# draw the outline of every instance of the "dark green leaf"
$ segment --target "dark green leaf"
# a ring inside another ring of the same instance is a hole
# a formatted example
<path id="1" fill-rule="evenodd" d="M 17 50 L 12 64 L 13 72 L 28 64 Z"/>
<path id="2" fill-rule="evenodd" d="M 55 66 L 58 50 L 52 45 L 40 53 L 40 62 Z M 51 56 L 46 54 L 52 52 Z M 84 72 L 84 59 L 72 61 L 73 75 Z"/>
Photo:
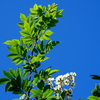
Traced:
<path id="1" fill-rule="evenodd" d="M 53 41 L 52 44 L 52 46 L 55 46 L 61 42 L 59 41 Z"/>
<path id="2" fill-rule="evenodd" d="M 9 82 L 9 79 L 5 78 L 0 78 L 0 84 L 5 84 Z"/>
<path id="3" fill-rule="evenodd" d="M 18 85 L 16 79 L 12 78 L 10 82 L 12 86 L 17 87 L 18 87 Z"/>
<path id="4" fill-rule="evenodd" d="M 7 92 L 8 91 L 10 87 L 11 87 L 13 86 L 9 83 L 11 82 L 8 82 L 5 87 L 5 92 Z"/>
<path id="5" fill-rule="evenodd" d="M 15 87 L 11 87 L 7 90 L 9 91 L 13 91 L 13 94 L 20 94 L 22 92 L 19 88 Z"/>
<path id="6" fill-rule="evenodd" d="M 10 53 L 7 57 L 11 58 L 15 58 L 18 57 L 18 54 L 12 53 Z"/>
<path id="7" fill-rule="evenodd" d="M 27 91 L 27 87 L 30 85 L 30 81 L 28 79 L 24 79 L 21 85 L 21 86 L 23 90 Z"/>
<path id="8" fill-rule="evenodd" d="M 89 75 L 92 76 L 92 79 L 99 80 L 100 80 L 100 76 L 96 75 Z"/>
<path id="9" fill-rule="evenodd" d="M 37 85 L 37 86 L 41 91 L 43 89 L 44 85 L 44 81 L 42 79 Z"/>
<path id="10" fill-rule="evenodd" d="M 50 85 L 46 85 L 44 88 L 43 92 L 44 92 L 49 89 L 50 89 Z"/>

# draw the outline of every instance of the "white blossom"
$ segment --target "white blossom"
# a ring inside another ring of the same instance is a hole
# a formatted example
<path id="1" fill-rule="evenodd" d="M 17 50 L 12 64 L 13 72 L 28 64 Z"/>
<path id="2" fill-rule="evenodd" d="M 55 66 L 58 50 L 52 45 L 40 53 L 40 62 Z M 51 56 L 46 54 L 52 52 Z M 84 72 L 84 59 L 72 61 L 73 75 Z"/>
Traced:
<path id="1" fill-rule="evenodd" d="M 64 78 L 70 77 L 68 76 L 71 74 L 67 73 L 64 75 Z"/>
<path id="2" fill-rule="evenodd" d="M 61 86 L 59 85 L 57 86 L 55 86 L 54 89 L 56 91 L 61 89 Z"/>
<path id="3" fill-rule="evenodd" d="M 75 76 L 76 76 L 76 73 L 74 72 L 70 72 L 70 75 Z"/>
<path id="4" fill-rule="evenodd" d="M 53 81 L 55 79 L 53 78 L 48 78 L 47 80 L 49 81 Z"/>
<path id="5" fill-rule="evenodd" d="M 61 76 L 56 77 L 56 82 L 59 82 L 64 80 L 64 76 L 63 75 L 59 75 Z"/>
<path id="6" fill-rule="evenodd" d="M 67 79 L 65 79 L 64 82 L 65 85 L 69 86 L 70 81 Z"/>

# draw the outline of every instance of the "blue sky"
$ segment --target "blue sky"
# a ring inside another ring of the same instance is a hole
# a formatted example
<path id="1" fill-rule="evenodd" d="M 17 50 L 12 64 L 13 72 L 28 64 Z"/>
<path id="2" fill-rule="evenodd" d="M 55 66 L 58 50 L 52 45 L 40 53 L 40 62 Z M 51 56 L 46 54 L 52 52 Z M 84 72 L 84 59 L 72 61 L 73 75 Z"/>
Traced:
<path id="1" fill-rule="evenodd" d="M 77 100 L 78 98 L 82 98 L 86 100 L 87 97 L 91 95 L 91 90 L 94 89 L 95 84 L 100 82 L 99 81 L 93 80 L 91 79 L 90 75 L 93 74 L 100 75 L 100 0 L 62 0 L 64 1 L 58 0 L 0 0 L 0 46 L 1 50 L 0 55 L 0 78 L 4 77 L 2 71 L 2 70 L 6 70 L 6 71 L 10 68 L 14 68 L 19 67 L 14 64 L 11 63 L 11 59 L 10 59 L 6 57 L 8 53 L 7 46 L 2 43 L 6 41 L 6 40 L 17 39 L 19 39 L 20 35 L 19 33 L 20 29 L 17 25 L 18 22 L 20 22 L 19 16 L 21 12 L 27 15 L 29 14 L 29 8 L 33 7 L 34 3 L 46 6 L 49 4 L 56 3 L 59 5 L 59 9 L 64 9 L 64 17 L 60 18 L 58 23 L 57 26 L 51 29 L 54 33 L 52 37 L 53 40 L 56 40 L 63 41 L 53 49 L 48 55 L 50 58 L 49 60 L 45 61 L 41 67 L 41 68 L 45 68 L 51 66 L 52 66 L 52 69 L 61 69 L 58 73 L 53 76 L 55 77 L 64 74 L 68 72 L 76 72 L 77 74 L 76 79 L 76 87 L 74 90 L 73 96 L 71 100 Z M 0 100 L 10 100 L 14 99 L 19 96 L 14 95 L 9 92 L 5 93 L 4 90 L 4 86 L 6 85 L 0 85 Z"/>

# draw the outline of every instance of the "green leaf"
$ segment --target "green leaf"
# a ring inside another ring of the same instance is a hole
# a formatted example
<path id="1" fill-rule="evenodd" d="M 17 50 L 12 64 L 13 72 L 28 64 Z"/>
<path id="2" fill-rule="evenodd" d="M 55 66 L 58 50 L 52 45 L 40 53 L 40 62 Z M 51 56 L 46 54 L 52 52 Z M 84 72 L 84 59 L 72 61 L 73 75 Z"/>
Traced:
<path id="1" fill-rule="evenodd" d="M 44 71 L 49 72 L 50 72 L 51 68 L 52 67 L 49 67 Z"/>
<path id="2" fill-rule="evenodd" d="M 38 10 L 38 5 L 36 4 L 34 4 L 34 10 Z"/>
<path id="3" fill-rule="evenodd" d="M 8 91 L 10 87 L 11 87 L 13 86 L 9 83 L 11 82 L 8 82 L 5 87 L 5 92 L 7 92 Z"/>
<path id="4" fill-rule="evenodd" d="M 96 75 L 89 75 L 92 76 L 92 79 L 99 80 L 100 80 L 100 76 Z"/>
<path id="5" fill-rule="evenodd" d="M 53 94 L 53 90 L 49 89 L 47 89 L 43 94 L 44 97 L 47 98 L 51 95 Z"/>
<path id="6" fill-rule="evenodd" d="M 27 19 L 25 15 L 21 13 L 20 16 L 21 21 L 25 22 L 26 20 Z"/>
<path id="7" fill-rule="evenodd" d="M 31 92 L 37 94 L 39 93 L 40 94 L 38 90 L 34 89 L 32 89 Z"/>
<path id="8" fill-rule="evenodd" d="M 16 63 L 20 58 L 21 60 L 21 57 L 17 57 L 19 56 L 16 57 L 11 61 L 14 62 Z"/>
<path id="9" fill-rule="evenodd" d="M 49 36 L 43 35 L 43 39 L 47 40 L 51 40 Z"/>
<path id="10" fill-rule="evenodd" d="M 11 85 L 15 87 L 18 87 L 18 85 L 15 78 L 12 78 L 10 82 Z"/>
<path id="11" fill-rule="evenodd" d="M 23 28 L 24 27 L 24 23 L 17 23 L 18 26 Z"/>
<path id="12" fill-rule="evenodd" d="M 22 71 L 20 67 L 19 66 L 16 70 L 16 75 L 17 75 L 21 76 L 22 75 Z"/>
<path id="13" fill-rule="evenodd" d="M 20 59 L 16 62 L 16 65 L 18 65 L 22 63 L 23 61 L 24 60 Z"/>
<path id="14" fill-rule="evenodd" d="M 30 36 L 30 34 L 25 31 L 20 31 L 20 34 L 25 37 Z"/>
<path id="15" fill-rule="evenodd" d="M 10 87 L 8 91 L 13 91 L 13 94 L 20 94 L 22 92 L 19 88 L 15 87 Z"/>
<path id="16" fill-rule="evenodd" d="M 43 92 L 48 91 L 46 90 L 50 89 L 50 85 L 46 85 L 44 88 Z"/>
<path id="17" fill-rule="evenodd" d="M 88 100 L 100 100 L 100 97 L 94 96 L 90 96 L 89 95 Z"/>
<path id="18" fill-rule="evenodd" d="M 41 62 L 46 60 L 50 58 L 48 57 L 43 56 L 41 60 L 39 61 Z"/>
<path id="19" fill-rule="evenodd" d="M 19 74 L 16 79 L 16 81 L 18 85 L 19 88 L 21 88 L 21 76 Z"/>
<path id="20" fill-rule="evenodd" d="M 5 78 L 0 78 L 0 84 L 5 84 L 9 82 L 9 79 Z"/>
<path id="21" fill-rule="evenodd" d="M 16 49 L 14 48 L 16 47 L 11 46 L 13 47 L 8 47 L 8 50 L 13 53 L 17 53 Z"/>
<path id="22" fill-rule="evenodd" d="M 24 79 L 21 85 L 22 89 L 26 91 L 27 91 L 27 87 L 29 86 L 30 82 L 28 79 Z"/>
<path id="23" fill-rule="evenodd" d="M 15 58 L 18 57 L 18 54 L 12 53 L 10 53 L 7 57 L 11 58 Z"/>
<path id="24" fill-rule="evenodd" d="M 8 73 L 10 72 L 4 71 L 3 72 L 3 73 L 7 78 L 12 79 L 12 74 Z"/>
<path id="25" fill-rule="evenodd" d="M 46 99 L 48 100 L 54 100 L 52 99 L 56 100 L 56 96 L 51 96 Z"/>
<path id="26" fill-rule="evenodd" d="M 59 41 L 52 41 L 52 45 L 55 46 L 61 42 Z"/>
<path id="27" fill-rule="evenodd" d="M 16 72 L 12 69 L 10 68 L 9 70 L 12 75 L 12 76 L 16 78 Z"/>
<path id="28" fill-rule="evenodd" d="M 49 30 L 48 29 L 45 33 L 45 35 L 50 36 L 54 33 L 53 32 Z"/>
<path id="29" fill-rule="evenodd" d="M 61 13 L 65 10 L 59 10 L 58 12 L 57 10 L 56 17 L 58 17 L 59 18 L 63 16 Z"/>
<path id="30" fill-rule="evenodd" d="M 40 45 L 42 51 L 44 51 L 44 45 L 45 45 L 43 40 Z"/>
<path id="31" fill-rule="evenodd" d="M 11 45 L 15 45 L 20 44 L 20 41 L 16 39 L 12 39 L 14 40 L 8 40 L 5 42 L 4 43 L 4 44 Z"/>
<path id="32" fill-rule="evenodd" d="M 42 91 L 41 90 L 31 89 L 32 94 L 33 93 L 32 97 L 37 97 L 40 96 L 38 97 L 42 96 Z"/>
<path id="33" fill-rule="evenodd" d="M 30 26 L 28 22 L 25 21 L 24 23 L 24 27 L 26 31 L 26 32 L 30 33 L 31 29 L 30 31 Z"/>
<path id="34" fill-rule="evenodd" d="M 32 82 L 32 84 L 36 84 L 38 82 L 39 78 L 37 77 L 36 76 Z"/>
<path id="35" fill-rule="evenodd" d="M 24 69 L 23 78 L 24 78 L 28 75 L 28 71 L 27 73 Z"/>
<path id="36" fill-rule="evenodd" d="M 37 86 L 41 91 L 43 89 L 44 85 L 44 81 L 42 79 L 37 85 Z"/>
<path id="37" fill-rule="evenodd" d="M 49 73 L 49 75 L 53 74 L 59 71 L 60 70 L 51 70 Z"/>

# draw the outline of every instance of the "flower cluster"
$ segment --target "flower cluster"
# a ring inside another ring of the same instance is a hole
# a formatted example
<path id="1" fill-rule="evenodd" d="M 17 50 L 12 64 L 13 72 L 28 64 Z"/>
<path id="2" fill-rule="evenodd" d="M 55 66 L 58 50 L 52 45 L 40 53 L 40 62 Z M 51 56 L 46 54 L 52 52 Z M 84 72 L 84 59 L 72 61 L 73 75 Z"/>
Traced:
<path id="1" fill-rule="evenodd" d="M 72 92 L 72 88 L 76 87 L 75 86 L 75 82 L 76 78 L 75 80 L 76 73 L 75 72 L 71 72 L 69 73 L 64 74 L 66 75 L 61 75 L 57 76 L 54 80 L 54 78 L 48 78 L 46 82 L 46 83 L 50 85 L 53 90 L 54 90 L 55 94 L 58 93 L 64 93 L 65 96 L 72 96 L 70 95 L 74 92 Z M 64 89 L 64 86 L 68 86 L 71 88 L 67 89 Z"/>

